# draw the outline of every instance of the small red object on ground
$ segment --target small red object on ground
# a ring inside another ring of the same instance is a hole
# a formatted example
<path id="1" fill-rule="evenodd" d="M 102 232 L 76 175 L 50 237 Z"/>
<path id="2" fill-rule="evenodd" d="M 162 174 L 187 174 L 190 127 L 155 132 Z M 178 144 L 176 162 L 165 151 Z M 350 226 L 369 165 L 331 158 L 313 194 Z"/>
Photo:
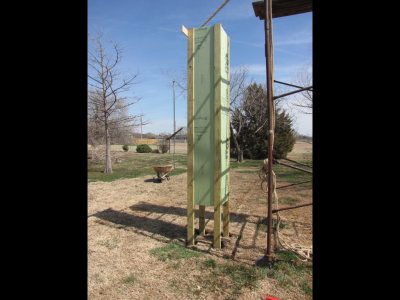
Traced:
<path id="1" fill-rule="evenodd" d="M 264 299 L 269 300 L 280 300 L 278 298 L 270 297 L 271 296 L 266 296 L 266 298 Z"/>

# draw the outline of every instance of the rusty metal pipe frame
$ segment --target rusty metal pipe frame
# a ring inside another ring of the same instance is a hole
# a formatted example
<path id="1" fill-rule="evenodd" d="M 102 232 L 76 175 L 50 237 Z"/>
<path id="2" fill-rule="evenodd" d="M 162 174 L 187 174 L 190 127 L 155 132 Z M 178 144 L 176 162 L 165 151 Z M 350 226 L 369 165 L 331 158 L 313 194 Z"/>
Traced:
<path id="1" fill-rule="evenodd" d="M 292 87 L 301 88 L 299 89 L 303 88 L 304 88 L 304 87 L 291 84 L 275 80 L 273 81 L 276 83 L 277 83 L 290 86 Z M 310 90 L 312 90 L 311 88 Z"/>
<path id="2" fill-rule="evenodd" d="M 312 166 L 307 165 L 296 161 L 285 158 L 281 158 L 284 160 L 285 160 L 296 163 L 297 164 L 312 168 Z"/>
<path id="3" fill-rule="evenodd" d="M 296 185 L 298 185 L 306 183 L 312 182 L 312 180 L 307 180 L 309 181 L 300 182 L 291 184 L 278 187 L 276 187 L 276 189 L 280 189 Z"/>
<path id="4" fill-rule="evenodd" d="M 266 67 L 266 84 L 267 92 L 268 114 L 268 125 L 269 130 L 268 141 L 268 181 L 267 210 L 268 218 L 267 237 L 267 241 L 265 257 L 268 264 L 272 263 L 273 259 L 271 252 L 271 245 L 272 223 L 272 166 L 273 158 L 272 154 L 273 150 L 273 142 L 271 137 L 273 136 L 273 124 L 272 120 L 273 98 L 272 92 L 273 78 L 272 65 L 273 61 L 272 56 L 273 56 L 272 33 L 272 0 L 264 0 L 265 10 L 264 28 L 265 34 L 265 45 Z"/>
<path id="5" fill-rule="evenodd" d="M 276 163 L 284 166 L 298 170 L 309 174 L 313 174 L 313 172 L 308 170 L 303 169 L 298 167 L 293 166 L 279 161 L 275 160 Z"/>
<path id="6" fill-rule="evenodd" d="M 310 87 L 301 88 L 301 89 L 286 93 L 273 97 L 273 100 L 276 100 L 283 97 L 294 94 L 300 92 L 307 90 L 309 90 L 313 88 L 312 86 L 308 86 Z"/>
<path id="7" fill-rule="evenodd" d="M 294 206 L 282 208 L 272 210 L 272 213 L 275 213 L 281 211 L 293 209 L 303 207 L 312 205 L 314 203 L 310 202 L 312 203 L 307 203 Z"/>

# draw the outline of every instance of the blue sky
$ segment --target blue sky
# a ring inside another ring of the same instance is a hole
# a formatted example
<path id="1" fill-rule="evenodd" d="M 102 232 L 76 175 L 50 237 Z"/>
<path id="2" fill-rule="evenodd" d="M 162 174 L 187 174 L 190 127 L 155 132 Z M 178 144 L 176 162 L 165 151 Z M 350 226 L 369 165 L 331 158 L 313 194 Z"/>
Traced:
<path id="1" fill-rule="evenodd" d="M 172 79 L 165 72 L 180 77 L 186 72 L 187 50 L 187 39 L 180 31 L 181 25 L 190 28 L 199 26 L 222 4 L 223 0 L 115 0 L 88 0 L 88 35 L 93 35 L 99 30 L 103 32 L 106 39 L 112 40 L 123 46 L 124 54 L 121 64 L 121 71 L 127 74 L 139 73 L 139 77 L 130 94 L 142 98 L 139 102 L 130 108 L 132 114 L 142 114 L 152 123 L 143 127 L 143 133 L 150 132 L 157 133 L 173 131 L 173 102 Z M 231 0 L 206 26 L 220 23 L 231 39 L 231 69 L 244 66 L 248 68 L 250 78 L 259 83 L 265 84 L 265 66 L 263 21 L 254 15 L 252 4 L 253 0 Z M 274 79 L 291 83 L 295 81 L 298 72 L 302 69 L 312 70 L 312 12 L 273 19 L 274 51 Z M 300 134 L 312 135 L 312 116 L 302 114 L 292 107 L 285 105 L 295 120 L 295 128 Z M 176 127 L 186 126 L 186 115 L 187 109 L 186 98 L 176 90 Z M 280 88 L 276 85 L 276 91 Z"/>

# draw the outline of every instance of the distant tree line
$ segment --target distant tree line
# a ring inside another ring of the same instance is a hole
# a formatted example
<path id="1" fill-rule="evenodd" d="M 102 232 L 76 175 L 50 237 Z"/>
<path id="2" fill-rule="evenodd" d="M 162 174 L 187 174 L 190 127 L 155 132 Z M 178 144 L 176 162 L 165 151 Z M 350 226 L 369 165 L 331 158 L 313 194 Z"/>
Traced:
<path id="1" fill-rule="evenodd" d="M 139 138 L 158 139 L 162 139 L 168 137 L 172 135 L 172 133 L 170 133 L 164 132 L 156 134 L 151 132 L 147 132 L 142 134 L 140 132 L 136 132 L 132 134 L 133 138 Z M 176 140 L 187 140 L 187 127 L 183 127 L 183 129 L 176 135 L 175 136 Z"/>

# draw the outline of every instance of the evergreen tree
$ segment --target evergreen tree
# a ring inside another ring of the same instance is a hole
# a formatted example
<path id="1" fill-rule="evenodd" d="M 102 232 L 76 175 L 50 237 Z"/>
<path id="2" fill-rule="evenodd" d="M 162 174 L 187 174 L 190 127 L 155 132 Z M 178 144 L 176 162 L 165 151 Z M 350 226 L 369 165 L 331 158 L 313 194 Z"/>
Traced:
<path id="1" fill-rule="evenodd" d="M 267 147 L 268 133 L 268 109 L 266 97 L 266 90 L 259 84 L 253 83 L 247 87 L 243 97 L 240 114 L 241 118 L 241 134 L 238 138 L 240 144 L 243 150 L 244 158 L 251 159 L 265 159 L 268 155 Z M 293 128 L 293 119 L 282 109 L 277 107 L 275 117 L 275 135 L 273 153 L 274 158 L 284 158 L 293 148 L 295 141 L 295 132 Z M 232 119 L 232 125 L 236 130 L 239 122 L 234 116 Z"/>

